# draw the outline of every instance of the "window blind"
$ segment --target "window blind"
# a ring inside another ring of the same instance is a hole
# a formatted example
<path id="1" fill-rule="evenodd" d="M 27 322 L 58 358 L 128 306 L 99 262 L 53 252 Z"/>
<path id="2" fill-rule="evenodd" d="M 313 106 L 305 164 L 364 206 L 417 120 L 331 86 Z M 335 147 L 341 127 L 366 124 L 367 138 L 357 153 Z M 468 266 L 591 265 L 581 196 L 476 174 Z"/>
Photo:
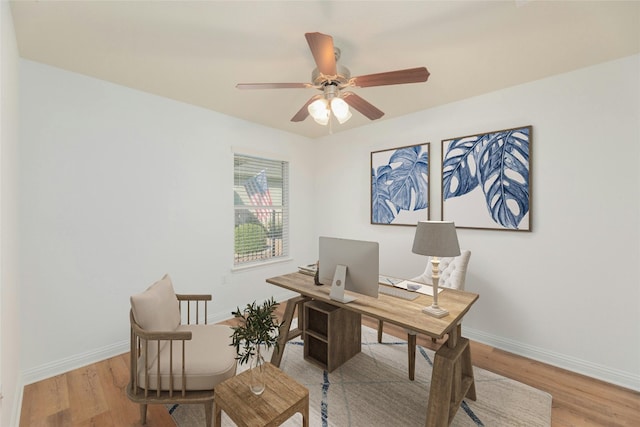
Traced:
<path id="1" fill-rule="evenodd" d="M 257 157 L 234 153 L 234 266 L 256 264 L 279 258 L 289 257 L 289 223 L 288 162 Z"/>

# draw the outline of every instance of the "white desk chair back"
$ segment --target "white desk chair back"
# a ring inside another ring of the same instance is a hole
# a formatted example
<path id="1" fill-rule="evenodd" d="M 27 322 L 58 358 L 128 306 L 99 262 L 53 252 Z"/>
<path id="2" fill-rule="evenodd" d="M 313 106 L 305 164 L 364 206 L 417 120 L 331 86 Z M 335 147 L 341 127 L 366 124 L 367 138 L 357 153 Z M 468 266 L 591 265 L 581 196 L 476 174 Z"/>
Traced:
<path id="1" fill-rule="evenodd" d="M 456 289 L 460 290 L 464 290 L 467 270 L 469 261 L 471 254 L 470 250 L 461 250 L 461 255 L 454 257 L 446 257 L 440 258 L 440 277 L 438 285 L 439 287 Z M 425 271 L 420 275 L 410 280 L 432 285 L 432 270 L 431 257 L 427 257 L 427 263 Z"/>

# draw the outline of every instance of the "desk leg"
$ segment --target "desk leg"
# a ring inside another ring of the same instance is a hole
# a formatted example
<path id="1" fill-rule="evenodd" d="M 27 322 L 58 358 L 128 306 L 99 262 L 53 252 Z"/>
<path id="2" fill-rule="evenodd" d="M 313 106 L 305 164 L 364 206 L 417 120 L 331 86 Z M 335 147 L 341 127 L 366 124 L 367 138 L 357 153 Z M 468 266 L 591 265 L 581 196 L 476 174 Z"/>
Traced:
<path id="1" fill-rule="evenodd" d="M 476 397 L 475 384 L 471 360 L 470 348 L 468 339 L 460 337 L 460 326 L 449 333 L 449 341 L 436 352 L 433 368 L 426 423 L 426 427 L 438 427 L 450 425 L 464 397 L 475 401 Z"/>
<path id="2" fill-rule="evenodd" d="M 299 310 L 305 302 L 311 299 L 303 296 L 298 296 L 288 300 L 285 309 L 282 321 L 283 322 L 279 330 L 278 343 L 278 350 L 274 349 L 271 360 L 271 364 L 279 368 L 282 357 L 287 341 L 302 334 L 302 330 L 299 327 L 292 331 L 290 329 L 293 317 L 296 307 L 298 307 L 298 314 L 300 326 L 304 323 L 303 314 L 303 310 Z"/>
<path id="3" fill-rule="evenodd" d="M 409 379 L 413 381 L 415 377 L 415 371 L 416 349 L 416 343 L 417 337 L 415 333 L 408 333 L 408 348 L 407 352 L 408 356 L 408 369 Z"/>

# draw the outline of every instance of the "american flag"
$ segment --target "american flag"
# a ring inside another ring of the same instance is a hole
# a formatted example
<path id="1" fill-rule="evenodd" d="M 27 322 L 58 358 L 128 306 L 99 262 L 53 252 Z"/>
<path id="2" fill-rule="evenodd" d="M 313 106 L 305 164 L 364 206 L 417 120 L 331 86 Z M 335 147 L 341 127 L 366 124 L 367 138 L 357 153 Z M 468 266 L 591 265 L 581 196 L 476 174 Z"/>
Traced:
<path id="1" fill-rule="evenodd" d="M 252 204 L 256 206 L 272 206 L 272 201 L 267 182 L 267 177 L 265 171 L 263 170 L 257 174 L 246 182 L 244 185 L 246 191 Z M 273 209 L 255 209 L 256 213 L 259 220 L 262 221 L 268 220 Z"/>

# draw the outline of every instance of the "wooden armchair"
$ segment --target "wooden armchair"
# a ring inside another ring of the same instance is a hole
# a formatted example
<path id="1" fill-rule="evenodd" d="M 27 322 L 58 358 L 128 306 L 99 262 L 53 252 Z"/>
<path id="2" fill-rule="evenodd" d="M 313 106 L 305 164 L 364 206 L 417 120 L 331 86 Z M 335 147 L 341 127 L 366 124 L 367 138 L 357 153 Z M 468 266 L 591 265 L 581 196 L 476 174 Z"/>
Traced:
<path id="1" fill-rule="evenodd" d="M 207 302 L 211 300 L 211 295 L 176 295 L 169 276 L 165 275 L 161 280 L 155 283 L 144 292 L 131 297 L 130 321 L 131 325 L 130 362 L 130 382 L 127 388 L 127 397 L 140 405 L 141 423 L 146 424 L 147 404 L 204 404 L 207 426 L 212 426 L 214 388 L 217 384 L 235 375 L 237 366 L 235 349 L 231 345 L 232 330 L 229 326 L 207 324 Z"/>

